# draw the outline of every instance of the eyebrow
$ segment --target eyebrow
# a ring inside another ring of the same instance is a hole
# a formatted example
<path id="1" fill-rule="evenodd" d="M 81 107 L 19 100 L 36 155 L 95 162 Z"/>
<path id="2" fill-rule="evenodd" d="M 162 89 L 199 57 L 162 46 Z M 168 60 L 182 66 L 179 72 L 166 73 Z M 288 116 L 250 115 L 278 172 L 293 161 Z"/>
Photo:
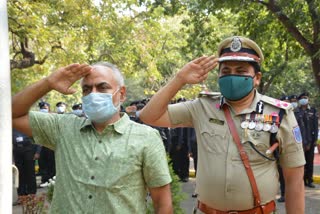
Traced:
<path id="1" fill-rule="evenodd" d="M 108 88 L 112 88 L 112 87 L 109 83 L 105 82 L 100 82 L 94 85 L 97 87 L 104 86 L 105 84 Z M 85 84 L 81 87 L 84 88 L 89 88 L 93 87 L 93 85 Z"/>

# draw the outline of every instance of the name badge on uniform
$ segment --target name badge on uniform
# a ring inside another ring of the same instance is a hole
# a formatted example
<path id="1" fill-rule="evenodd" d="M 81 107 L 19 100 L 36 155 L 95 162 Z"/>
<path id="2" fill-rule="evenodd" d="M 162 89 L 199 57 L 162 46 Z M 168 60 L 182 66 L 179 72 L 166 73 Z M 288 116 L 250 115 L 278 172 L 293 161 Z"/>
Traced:
<path id="1" fill-rule="evenodd" d="M 19 136 L 21 137 L 16 137 L 16 142 L 22 142 L 23 141 L 23 137 Z"/>
<path id="2" fill-rule="evenodd" d="M 220 125 L 224 125 L 224 121 L 214 118 L 210 118 L 209 121 L 210 123 L 214 123 Z"/>

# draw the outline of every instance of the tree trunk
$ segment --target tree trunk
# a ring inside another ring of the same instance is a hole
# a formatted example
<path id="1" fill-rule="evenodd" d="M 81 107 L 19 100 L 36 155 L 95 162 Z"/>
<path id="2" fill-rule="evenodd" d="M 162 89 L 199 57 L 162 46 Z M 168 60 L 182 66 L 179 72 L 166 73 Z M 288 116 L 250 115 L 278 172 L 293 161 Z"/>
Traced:
<path id="1" fill-rule="evenodd" d="M 314 76 L 316 83 L 317 86 L 320 91 L 320 57 L 311 57 L 312 68 Z"/>

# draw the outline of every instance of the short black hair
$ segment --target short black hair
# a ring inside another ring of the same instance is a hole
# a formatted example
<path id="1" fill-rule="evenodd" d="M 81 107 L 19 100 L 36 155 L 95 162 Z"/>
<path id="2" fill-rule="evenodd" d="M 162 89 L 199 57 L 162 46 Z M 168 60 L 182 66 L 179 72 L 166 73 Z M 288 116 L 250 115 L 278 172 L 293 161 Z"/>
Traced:
<path id="1" fill-rule="evenodd" d="M 41 110 L 44 106 L 46 106 L 50 107 L 50 104 L 46 102 L 42 101 L 41 100 L 38 104 L 38 106 Z"/>
<path id="2" fill-rule="evenodd" d="M 300 99 L 304 96 L 305 96 L 309 97 L 309 93 L 308 92 L 305 92 L 301 93 L 298 97 L 298 99 Z"/>
<path id="3" fill-rule="evenodd" d="M 66 107 L 66 103 L 62 102 L 58 102 L 56 105 L 56 107 L 60 106 L 61 105 L 65 105 Z"/>
<path id="4" fill-rule="evenodd" d="M 296 95 L 292 95 L 288 97 L 291 99 L 289 100 L 293 99 L 297 99 L 299 97 Z"/>
<path id="5" fill-rule="evenodd" d="M 280 99 L 281 101 L 286 100 L 290 100 L 290 97 L 286 95 L 283 95 L 283 97 L 282 95 Z"/>
<path id="6" fill-rule="evenodd" d="M 82 104 L 80 103 L 76 104 L 75 103 L 72 107 L 72 110 L 82 109 Z"/>
<path id="7" fill-rule="evenodd" d="M 253 66 L 255 73 L 261 72 L 261 68 L 259 64 L 256 62 L 248 62 L 249 64 Z"/>

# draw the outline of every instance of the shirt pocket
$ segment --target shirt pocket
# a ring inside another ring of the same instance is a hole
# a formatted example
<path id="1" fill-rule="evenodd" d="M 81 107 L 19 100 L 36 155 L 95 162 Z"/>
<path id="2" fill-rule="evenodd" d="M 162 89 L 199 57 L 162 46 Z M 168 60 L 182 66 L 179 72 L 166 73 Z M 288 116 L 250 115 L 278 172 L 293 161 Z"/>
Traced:
<path id="1" fill-rule="evenodd" d="M 251 165 L 257 165 L 270 161 L 261 155 L 262 154 L 270 158 L 274 158 L 273 154 L 269 155 L 266 154 L 266 152 L 270 147 L 270 133 L 268 132 L 262 132 L 264 131 L 259 132 L 252 130 L 248 130 L 247 136 L 248 134 L 248 136 L 246 140 L 242 141 L 242 145 L 244 150 L 248 156 Z M 240 155 L 238 153 L 233 159 L 233 160 L 237 160 L 241 161 Z M 260 152 L 261 154 L 257 153 Z"/>
<path id="2" fill-rule="evenodd" d="M 227 137 L 226 139 L 227 131 L 228 127 L 224 124 L 225 125 L 214 124 L 210 124 L 206 123 L 208 124 L 203 124 L 200 128 L 201 138 L 201 142 L 199 143 L 202 143 L 204 148 L 209 152 L 217 154 L 224 153 L 227 151 Z"/>

